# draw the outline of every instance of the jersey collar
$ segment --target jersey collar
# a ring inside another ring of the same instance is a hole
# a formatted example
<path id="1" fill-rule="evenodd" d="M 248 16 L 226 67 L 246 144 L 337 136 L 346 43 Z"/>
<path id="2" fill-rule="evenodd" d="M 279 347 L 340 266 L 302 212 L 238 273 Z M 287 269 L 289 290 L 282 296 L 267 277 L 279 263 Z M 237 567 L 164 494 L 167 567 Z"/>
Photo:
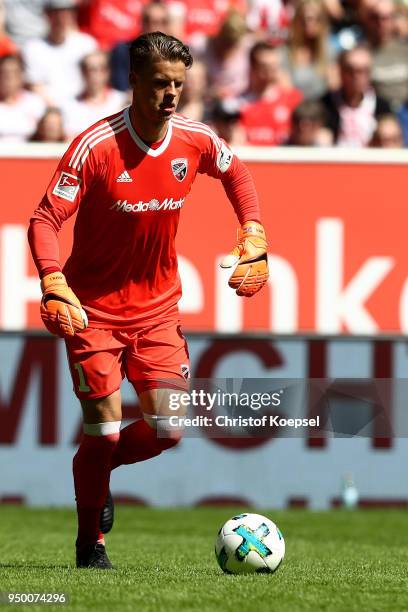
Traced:
<path id="1" fill-rule="evenodd" d="M 170 119 L 168 129 L 165 137 L 161 145 L 156 149 L 151 148 L 138 136 L 131 123 L 130 116 L 130 109 L 129 107 L 124 110 L 124 117 L 126 125 L 131 136 L 134 141 L 139 148 L 148 155 L 153 157 L 157 157 L 163 153 L 167 148 L 170 142 L 172 134 L 172 123 Z"/>

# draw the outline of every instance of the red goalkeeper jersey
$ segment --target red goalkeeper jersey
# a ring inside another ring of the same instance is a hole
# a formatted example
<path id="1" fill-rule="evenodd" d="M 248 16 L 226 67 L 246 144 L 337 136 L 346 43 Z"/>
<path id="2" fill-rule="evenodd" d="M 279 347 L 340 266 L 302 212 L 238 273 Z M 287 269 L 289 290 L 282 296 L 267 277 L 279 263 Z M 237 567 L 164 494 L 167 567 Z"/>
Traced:
<path id="1" fill-rule="evenodd" d="M 77 211 L 72 252 L 63 269 L 69 283 L 88 313 L 90 326 L 108 328 L 136 327 L 172 316 L 177 312 L 177 303 L 182 293 L 177 267 L 175 239 L 180 214 L 197 172 L 220 178 L 241 222 L 259 217 L 256 193 L 247 170 L 208 126 L 176 115 L 170 120 L 166 137 L 156 148 L 152 148 L 139 138 L 130 121 L 129 108 L 119 113 L 98 122 L 75 139 L 63 157 L 42 201 L 31 219 L 29 238 L 35 262 L 40 272 L 59 267 L 57 233 L 64 221 Z"/>

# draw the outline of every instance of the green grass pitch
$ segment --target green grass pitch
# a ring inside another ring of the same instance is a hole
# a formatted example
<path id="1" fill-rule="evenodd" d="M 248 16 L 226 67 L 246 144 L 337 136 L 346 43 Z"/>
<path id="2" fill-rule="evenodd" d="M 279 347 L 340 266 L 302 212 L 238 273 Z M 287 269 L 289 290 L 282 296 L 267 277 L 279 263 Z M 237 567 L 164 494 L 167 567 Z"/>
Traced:
<path id="1" fill-rule="evenodd" d="M 271 575 L 237 576 L 224 575 L 218 567 L 213 550 L 216 533 L 222 523 L 244 508 L 203 509 L 152 509 L 125 507 L 117 508 L 115 527 L 107 539 L 107 549 L 116 569 L 112 571 L 76 570 L 73 563 L 73 543 L 75 535 L 75 513 L 71 510 L 49 509 L 32 509 L 2 506 L 0 510 L 0 591 L 27 592 L 66 592 L 71 598 L 67 606 L 18 606 L 19 610 L 39 609 L 76 611 L 93 610 L 100 611 L 171 612 L 175 611 L 294 612 L 306 610 L 357 611 L 408 610 L 408 513 L 401 511 L 341 511 L 323 512 L 258 510 L 276 522 L 283 532 L 287 547 L 286 558 L 279 570 Z"/>

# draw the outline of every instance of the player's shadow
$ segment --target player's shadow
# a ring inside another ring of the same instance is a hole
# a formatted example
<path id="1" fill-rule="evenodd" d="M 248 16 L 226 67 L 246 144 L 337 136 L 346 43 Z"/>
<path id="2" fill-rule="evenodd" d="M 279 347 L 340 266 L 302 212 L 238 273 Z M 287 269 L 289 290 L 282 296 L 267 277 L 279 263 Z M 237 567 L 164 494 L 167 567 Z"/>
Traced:
<path id="1" fill-rule="evenodd" d="M 39 564 L 32 564 L 27 562 L 25 563 L 0 563 L 0 570 L 8 568 L 13 569 L 73 569 L 73 566 L 68 565 L 64 564 L 53 564 L 49 563 Z"/>

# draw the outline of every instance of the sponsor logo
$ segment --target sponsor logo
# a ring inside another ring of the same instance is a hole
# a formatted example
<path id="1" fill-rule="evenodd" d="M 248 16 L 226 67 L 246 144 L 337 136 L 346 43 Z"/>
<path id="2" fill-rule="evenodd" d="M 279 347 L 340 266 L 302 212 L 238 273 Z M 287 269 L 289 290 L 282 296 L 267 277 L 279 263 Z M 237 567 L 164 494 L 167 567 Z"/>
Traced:
<path id="1" fill-rule="evenodd" d="M 116 180 L 116 182 L 120 183 L 129 182 L 133 182 L 133 180 L 127 171 L 126 170 L 121 174 L 120 174 Z"/>
<path id="2" fill-rule="evenodd" d="M 184 202 L 184 198 L 175 201 L 173 198 L 166 198 L 161 202 L 156 199 L 152 199 L 148 202 L 140 201 L 136 203 L 131 203 L 126 200 L 117 200 L 109 209 L 127 213 L 147 212 L 151 212 L 165 210 L 176 210 L 181 208 Z"/>
<path id="3" fill-rule="evenodd" d="M 180 182 L 184 180 L 186 176 L 188 168 L 188 160 L 185 158 L 179 158 L 171 160 L 171 166 L 173 173 L 174 177 Z"/>
<path id="4" fill-rule="evenodd" d="M 244 234 L 256 234 L 260 236 L 264 237 L 264 231 L 263 227 L 259 226 L 250 226 L 243 228 L 243 230 L 242 230 Z"/>
<path id="5" fill-rule="evenodd" d="M 181 372 L 184 379 L 186 380 L 190 378 L 190 369 L 188 364 L 181 364 Z"/>
<path id="6" fill-rule="evenodd" d="M 59 179 L 57 183 L 52 192 L 52 194 L 60 197 L 71 202 L 74 202 L 80 187 L 81 182 L 80 178 L 74 175 L 70 174 L 66 172 L 61 172 Z"/>
<path id="7" fill-rule="evenodd" d="M 226 172 L 230 166 L 233 158 L 233 154 L 231 150 L 223 143 L 217 157 L 217 166 L 222 173 Z"/>

